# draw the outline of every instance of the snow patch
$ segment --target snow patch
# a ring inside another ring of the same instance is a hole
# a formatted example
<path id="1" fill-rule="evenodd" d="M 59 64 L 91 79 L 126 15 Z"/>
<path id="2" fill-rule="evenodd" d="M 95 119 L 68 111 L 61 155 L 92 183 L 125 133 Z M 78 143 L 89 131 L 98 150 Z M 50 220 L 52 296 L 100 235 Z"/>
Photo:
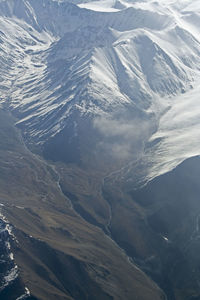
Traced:
<path id="1" fill-rule="evenodd" d="M 4 288 L 7 286 L 12 282 L 18 277 L 18 269 L 17 265 L 15 265 L 4 278 Z"/>
<path id="2" fill-rule="evenodd" d="M 102 12 L 116 12 L 120 10 L 116 8 L 115 9 L 116 0 L 103 0 L 99 1 L 95 1 L 84 3 L 79 4 L 78 6 L 81 8 L 85 8 L 91 10 Z"/>
<path id="3" fill-rule="evenodd" d="M 13 234 L 12 227 L 9 223 L 8 221 L 1 211 L 0 214 L 0 230 L 1 242 L 5 244 L 3 245 L 2 246 L 3 249 L 5 246 L 5 250 L 7 254 L 7 259 L 9 259 L 11 263 L 12 268 L 9 268 L 4 277 L 3 280 L 1 288 L 5 288 L 13 282 L 18 276 L 18 266 L 15 264 L 14 259 L 14 255 L 12 251 L 11 250 L 11 240 L 17 242 L 15 235 Z"/>
<path id="4" fill-rule="evenodd" d="M 25 289 L 25 293 L 16 299 L 17 300 L 25 300 L 26 299 L 31 295 L 29 290 L 26 286 Z"/>

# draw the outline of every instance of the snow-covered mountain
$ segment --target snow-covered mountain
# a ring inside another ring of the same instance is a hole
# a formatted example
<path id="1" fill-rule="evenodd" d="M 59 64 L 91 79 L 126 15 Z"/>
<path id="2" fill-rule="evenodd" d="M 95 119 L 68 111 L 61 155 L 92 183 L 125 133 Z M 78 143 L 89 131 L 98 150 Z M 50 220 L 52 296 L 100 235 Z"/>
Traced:
<path id="1" fill-rule="evenodd" d="M 121 146 L 125 144 L 128 161 L 140 158 L 146 165 L 144 178 L 152 178 L 174 167 L 187 157 L 199 154 L 198 95 L 198 86 L 200 71 L 200 8 L 199 1 L 117 1 L 113 0 L 97 1 L 3 0 L 0 3 L 1 75 L 1 103 L 10 107 L 18 119 L 17 124 L 22 127 L 26 138 L 31 144 L 45 145 L 69 127 L 72 136 L 76 136 L 80 125 L 77 120 L 88 118 L 100 134 L 107 139 L 117 136 L 118 141 L 113 145 L 119 155 L 125 149 Z M 131 140 L 142 135 L 142 147 L 137 148 L 137 156 Z M 122 115 L 120 111 L 134 111 L 132 118 Z M 106 130 L 115 126 L 115 130 Z"/>
<path id="2" fill-rule="evenodd" d="M 200 299 L 199 283 L 200 269 L 199 252 L 200 248 L 199 157 L 189 158 L 200 155 L 200 100 L 200 0 L 194 0 L 142 0 L 0 0 L 0 198 L 1 202 L 0 225 L 1 250 L 0 299 L 61 299 L 132 300 L 181 299 L 185 300 Z"/>

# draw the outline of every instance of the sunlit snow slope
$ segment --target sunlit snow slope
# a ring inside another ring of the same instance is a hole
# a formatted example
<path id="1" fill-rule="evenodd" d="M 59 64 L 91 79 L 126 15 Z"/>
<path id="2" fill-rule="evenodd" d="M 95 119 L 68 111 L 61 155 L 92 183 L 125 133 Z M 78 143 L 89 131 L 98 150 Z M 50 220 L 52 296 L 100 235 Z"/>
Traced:
<path id="1" fill-rule="evenodd" d="M 0 72 L 1 84 L 1 103 L 10 107 L 18 118 L 18 124 L 23 129 L 25 137 L 32 143 L 43 145 L 63 131 L 75 117 L 94 119 L 94 127 L 107 137 L 109 133 L 104 128 L 105 122 L 115 124 L 117 129 L 123 124 L 125 129 L 138 130 L 137 124 L 131 125 L 133 120 L 120 120 L 118 126 L 115 117 L 116 111 L 132 109 L 135 113 L 133 118 L 139 120 L 140 125 L 144 121 L 150 133 L 145 135 L 144 144 L 149 144 L 135 157 L 140 157 L 144 163 L 145 177 L 150 179 L 169 170 L 188 157 L 199 154 L 199 105 L 200 45 L 200 5 L 199 1 L 122 1 L 109 0 L 101 1 L 89 1 L 7 0 L 0 2 L 0 34 L 1 68 Z M 74 123 L 71 134 L 76 135 L 78 124 Z M 128 159 L 131 160 L 131 147 L 128 146 Z M 130 137 L 134 139 L 134 135 L 126 135 Z M 113 138 L 113 131 L 109 135 Z"/>

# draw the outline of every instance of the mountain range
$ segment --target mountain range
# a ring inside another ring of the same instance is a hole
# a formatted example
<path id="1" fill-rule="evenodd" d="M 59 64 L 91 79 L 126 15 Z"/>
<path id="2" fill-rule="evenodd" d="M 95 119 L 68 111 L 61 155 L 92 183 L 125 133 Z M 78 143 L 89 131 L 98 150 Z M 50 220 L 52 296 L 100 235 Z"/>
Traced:
<path id="1" fill-rule="evenodd" d="M 200 212 L 199 197 L 200 111 L 199 97 L 200 89 L 200 4 L 198 0 L 168 1 L 134 0 L 65 1 L 51 0 L 0 0 L 0 9 L 0 191 L 1 215 L 0 224 L 1 246 L 0 297 L 6 300 L 19 299 L 72 299 L 76 300 L 93 299 L 142 299 L 196 300 L 200 298 L 199 277 L 199 218 Z"/>

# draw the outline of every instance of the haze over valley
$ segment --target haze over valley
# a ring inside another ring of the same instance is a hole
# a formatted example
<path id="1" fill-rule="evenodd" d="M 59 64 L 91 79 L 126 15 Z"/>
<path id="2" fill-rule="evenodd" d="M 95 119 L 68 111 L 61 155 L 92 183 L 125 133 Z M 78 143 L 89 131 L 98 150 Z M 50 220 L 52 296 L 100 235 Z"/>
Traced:
<path id="1" fill-rule="evenodd" d="M 102 0 L 96 1 L 80 0 L 0 0 L 0 196 L 0 299 L 5 300 L 59 300 L 63 299 L 136 300 L 196 300 L 200 299 L 199 275 L 200 263 L 199 223 L 200 209 L 199 196 L 200 156 L 200 0 L 175 1 L 127 0 Z"/>

